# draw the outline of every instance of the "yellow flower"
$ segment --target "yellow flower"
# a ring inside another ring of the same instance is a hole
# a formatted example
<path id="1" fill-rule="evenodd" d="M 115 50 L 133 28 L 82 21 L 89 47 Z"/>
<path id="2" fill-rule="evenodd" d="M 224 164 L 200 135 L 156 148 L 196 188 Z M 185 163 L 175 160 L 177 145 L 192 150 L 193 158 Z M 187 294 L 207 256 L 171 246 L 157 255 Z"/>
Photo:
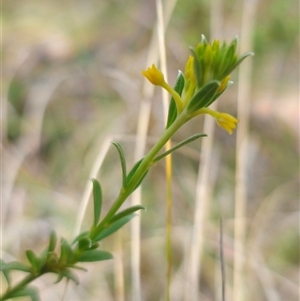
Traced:
<path id="1" fill-rule="evenodd" d="M 153 64 L 152 65 L 152 66 L 148 68 L 148 69 L 141 72 L 153 85 L 161 86 L 163 88 L 167 90 L 174 99 L 177 107 L 178 112 L 182 112 L 183 109 L 182 100 L 179 94 L 171 87 L 169 85 L 164 79 L 164 76 L 162 72 Z"/>
<path id="2" fill-rule="evenodd" d="M 162 86 L 165 84 L 164 76 L 162 72 L 153 64 L 151 64 L 153 65 L 146 70 L 142 71 L 142 73 L 153 85 Z"/>
<path id="3" fill-rule="evenodd" d="M 208 108 L 201 108 L 193 113 L 191 117 L 193 118 L 194 117 L 201 114 L 208 114 L 215 118 L 216 121 L 218 125 L 224 129 L 230 134 L 232 134 L 233 130 L 236 129 L 237 123 L 238 123 L 238 119 L 234 117 L 229 114 L 225 113 L 221 113 Z"/>
<path id="4" fill-rule="evenodd" d="M 232 131 L 235 129 L 238 122 L 238 119 L 226 113 L 219 113 L 218 118 L 217 116 L 216 120 L 219 126 L 226 130 L 229 134 L 232 134 Z"/>
<path id="5" fill-rule="evenodd" d="M 191 55 L 190 55 L 185 66 L 185 72 L 184 70 L 185 79 L 188 80 L 189 80 L 190 78 L 191 82 L 195 83 L 194 66 L 194 57 Z"/>

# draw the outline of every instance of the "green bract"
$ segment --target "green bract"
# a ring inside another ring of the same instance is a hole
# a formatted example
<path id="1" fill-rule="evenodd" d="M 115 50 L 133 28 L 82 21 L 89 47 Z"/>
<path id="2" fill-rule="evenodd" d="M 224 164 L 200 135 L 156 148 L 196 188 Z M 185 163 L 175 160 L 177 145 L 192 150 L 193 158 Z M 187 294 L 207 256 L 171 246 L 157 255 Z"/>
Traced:
<path id="1" fill-rule="evenodd" d="M 194 59 L 194 71 L 197 85 L 197 89 L 199 89 L 209 82 L 213 80 L 221 81 L 227 76 L 247 57 L 253 55 L 253 52 L 248 52 L 239 57 L 236 52 L 237 48 L 237 38 L 236 36 L 228 46 L 225 41 L 221 46 L 219 40 L 215 40 L 211 43 L 208 43 L 204 35 L 202 35 L 201 42 L 197 44 L 196 48 L 190 48 Z"/>

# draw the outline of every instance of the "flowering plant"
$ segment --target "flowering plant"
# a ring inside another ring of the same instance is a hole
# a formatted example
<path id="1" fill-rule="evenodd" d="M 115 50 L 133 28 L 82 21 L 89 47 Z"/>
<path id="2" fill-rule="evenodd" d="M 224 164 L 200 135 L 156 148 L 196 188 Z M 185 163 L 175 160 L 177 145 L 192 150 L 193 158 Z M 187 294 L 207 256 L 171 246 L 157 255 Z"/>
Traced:
<path id="1" fill-rule="evenodd" d="M 94 200 L 93 215 L 93 222 L 89 230 L 82 232 L 70 243 L 62 237 L 58 242 L 56 231 L 51 232 L 48 246 L 38 256 L 33 250 L 26 250 L 27 264 L 16 261 L 7 263 L 1 260 L 1 270 L 8 284 L 8 288 L 0 298 L 1 301 L 27 295 L 33 300 L 39 300 L 38 291 L 28 285 L 37 278 L 47 273 L 58 274 L 57 282 L 65 278 L 78 283 L 79 281 L 74 271 L 76 269 L 87 270 L 83 267 L 77 265 L 78 263 L 100 261 L 113 258 L 111 253 L 98 249 L 100 241 L 112 234 L 122 227 L 134 217 L 137 210 L 146 209 L 142 205 L 133 206 L 121 211 L 119 210 L 128 197 L 142 182 L 150 168 L 160 160 L 181 147 L 205 135 L 200 133 L 190 137 L 164 152 L 160 153 L 164 146 L 180 127 L 191 119 L 202 114 L 208 114 L 215 118 L 219 126 L 231 134 L 236 127 L 238 120 L 229 114 L 215 111 L 208 107 L 231 85 L 230 74 L 242 61 L 253 53 L 246 53 L 239 57 L 236 55 L 237 37 L 228 45 L 215 40 L 210 45 L 203 35 L 201 41 L 195 48 L 191 48 L 192 55 L 188 58 L 184 72 L 179 71 L 174 89 L 166 82 L 162 73 L 154 64 L 142 73 L 152 84 L 160 86 L 168 91 L 171 97 L 166 127 L 160 137 L 147 154 L 128 171 L 124 153 L 120 144 L 113 143 L 117 150 L 121 161 L 122 181 L 119 194 L 109 210 L 101 220 L 103 198 L 100 183 L 93 178 L 93 196 Z M 11 270 L 19 270 L 27 273 L 23 280 L 12 286 L 11 277 Z"/>
<path id="2" fill-rule="evenodd" d="M 238 120 L 229 114 L 217 112 L 208 108 L 226 89 L 232 82 L 230 79 L 230 73 L 247 57 L 254 54 L 250 52 L 246 53 L 239 57 L 236 55 L 237 41 L 237 37 L 228 45 L 224 42 L 221 47 L 219 40 L 214 40 L 210 45 L 203 34 L 201 41 L 195 48 L 191 48 L 192 55 L 188 59 L 186 64 L 184 73 L 179 71 L 174 90 L 169 84 L 165 82 L 163 74 L 154 64 L 142 73 L 152 84 L 160 86 L 168 91 L 172 97 L 170 104 L 167 126 L 167 129 L 181 114 L 185 116 L 185 122 L 201 114 L 208 114 L 215 118 L 219 126 L 231 134 L 236 127 Z"/>

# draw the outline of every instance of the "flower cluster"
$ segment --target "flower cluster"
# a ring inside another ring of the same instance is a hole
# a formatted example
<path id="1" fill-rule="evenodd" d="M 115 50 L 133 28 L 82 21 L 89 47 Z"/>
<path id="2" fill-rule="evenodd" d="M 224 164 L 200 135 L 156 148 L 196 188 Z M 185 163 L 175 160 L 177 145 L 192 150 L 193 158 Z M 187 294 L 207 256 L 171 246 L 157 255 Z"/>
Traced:
<path id="1" fill-rule="evenodd" d="M 225 42 L 221 45 L 219 40 L 215 40 L 211 43 L 208 43 L 202 34 L 201 42 L 197 44 L 195 48 L 191 48 L 192 55 L 189 56 L 185 67 L 184 74 L 180 71 L 174 89 L 166 82 L 162 73 L 154 64 L 142 73 L 152 84 L 160 86 L 168 91 L 172 97 L 169 112 L 169 126 L 183 111 L 187 116 L 187 120 L 201 114 L 208 114 L 214 117 L 219 125 L 224 129 L 231 134 L 236 127 L 238 120 L 228 114 L 214 111 L 208 108 L 226 89 L 232 83 L 230 80 L 230 73 L 247 57 L 254 54 L 249 52 L 239 57 L 236 52 L 237 46 L 237 37 L 228 45 Z M 175 105 L 171 106 L 173 101 Z"/>

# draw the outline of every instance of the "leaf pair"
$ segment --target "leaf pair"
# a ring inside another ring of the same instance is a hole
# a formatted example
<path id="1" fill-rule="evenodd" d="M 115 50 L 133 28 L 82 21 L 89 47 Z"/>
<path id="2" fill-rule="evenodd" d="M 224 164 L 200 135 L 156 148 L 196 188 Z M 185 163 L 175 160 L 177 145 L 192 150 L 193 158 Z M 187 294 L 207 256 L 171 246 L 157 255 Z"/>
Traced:
<path id="1" fill-rule="evenodd" d="M 107 222 L 104 229 L 103 228 L 104 225 L 99 224 L 100 220 L 101 211 L 102 205 L 102 190 L 100 184 L 96 179 L 92 179 L 93 185 L 94 209 L 94 218 L 93 227 L 96 234 L 93 237 L 91 243 L 99 241 L 112 234 L 123 226 L 135 216 L 134 212 L 141 209 L 146 210 L 144 206 L 139 205 L 128 208 L 116 214 L 110 219 Z M 119 151 L 120 156 L 122 164 L 123 176 L 126 177 L 126 181 L 129 181 L 141 162 L 135 166 L 128 175 L 127 178 L 126 175 L 126 168 L 123 151 L 121 147 L 118 143 L 114 143 Z M 81 235 L 83 236 L 78 236 L 76 240 L 78 240 L 82 244 L 84 243 L 83 239 L 85 239 L 89 232 L 86 232 Z M 97 225 L 99 228 L 99 233 L 97 233 Z"/>
<path id="2" fill-rule="evenodd" d="M 133 206 L 122 211 L 113 216 L 108 222 L 108 225 L 102 230 L 98 233 L 97 232 L 93 238 L 94 241 L 99 241 L 103 239 L 112 234 L 118 230 L 131 220 L 135 215 L 134 212 L 138 210 L 143 209 L 145 210 L 145 207 L 140 205 L 136 205 L 138 206 Z"/>

